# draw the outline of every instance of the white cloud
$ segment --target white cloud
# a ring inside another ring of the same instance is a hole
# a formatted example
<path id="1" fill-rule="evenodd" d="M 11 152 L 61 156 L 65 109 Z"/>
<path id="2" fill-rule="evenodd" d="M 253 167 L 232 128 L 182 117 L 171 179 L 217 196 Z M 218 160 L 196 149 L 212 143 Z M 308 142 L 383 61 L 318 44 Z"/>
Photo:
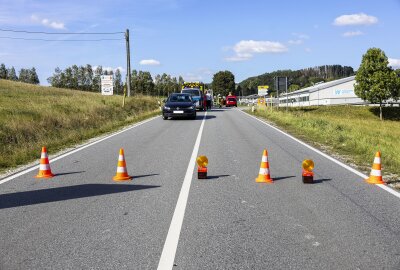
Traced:
<path id="1" fill-rule="evenodd" d="M 343 33 L 343 36 L 346 37 L 350 37 L 364 35 L 364 33 L 360 31 L 350 31 Z"/>
<path id="2" fill-rule="evenodd" d="M 308 39 L 310 38 L 309 35 L 308 35 L 301 33 L 295 33 L 297 32 L 291 34 L 299 39 Z"/>
<path id="3" fill-rule="evenodd" d="M 231 57 L 226 57 L 225 60 L 229 62 L 237 62 L 246 61 L 250 59 L 251 59 L 251 55 L 250 57 L 246 56 L 248 57 L 242 56 L 233 56 Z"/>
<path id="4" fill-rule="evenodd" d="M 203 77 L 201 75 L 192 73 L 188 73 L 182 76 L 185 82 L 186 81 L 202 81 L 203 79 Z"/>
<path id="5" fill-rule="evenodd" d="M 190 72 L 189 72 L 183 75 L 182 76 L 185 81 L 211 81 L 212 77 L 215 73 L 216 72 L 208 68 L 200 68 L 194 71 Z"/>
<path id="6" fill-rule="evenodd" d="M 156 66 L 160 65 L 160 62 L 156 60 L 152 59 L 146 59 L 142 60 L 138 63 L 141 65 L 147 65 Z"/>
<path id="7" fill-rule="evenodd" d="M 299 45 L 303 43 L 303 40 L 301 39 L 297 39 L 299 40 L 289 40 L 288 43 L 294 45 Z"/>
<path id="8" fill-rule="evenodd" d="M 378 22 L 378 18 L 373 16 L 362 13 L 357 13 L 359 14 L 344 15 L 340 16 L 335 19 L 333 24 L 337 26 L 356 25 L 369 25 L 374 24 Z"/>
<path id="9" fill-rule="evenodd" d="M 255 54 L 272 53 L 280 53 L 285 52 L 288 50 L 286 46 L 281 43 L 277 42 L 265 41 L 243 40 L 234 45 L 232 49 L 235 53 L 235 56 L 225 58 L 226 61 L 245 61 L 251 59 Z"/>
<path id="10" fill-rule="evenodd" d="M 32 16 L 31 14 L 31 20 L 38 22 L 47 27 L 55 29 L 66 29 L 65 26 L 65 24 L 61 22 L 52 21 L 46 18 L 44 18 L 42 19 L 37 16 L 33 14 Z"/>
<path id="11" fill-rule="evenodd" d="M 308 54 L 309 53 L 312 51 L 311 48 L 305 48 L 305 50 Z"/>
<path id="12" fill-rule="evenodd" d="M 390 66 L 395 69 L 396 69 L 400 68 L 400 59 L 389 58 L 388 60 L 389 62 L 389 66 Z"/>

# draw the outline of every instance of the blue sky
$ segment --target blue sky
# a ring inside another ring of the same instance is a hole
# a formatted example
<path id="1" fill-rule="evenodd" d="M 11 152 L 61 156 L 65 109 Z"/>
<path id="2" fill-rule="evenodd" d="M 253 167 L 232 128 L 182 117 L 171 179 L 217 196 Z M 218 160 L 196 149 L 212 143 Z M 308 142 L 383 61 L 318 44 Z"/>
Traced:
<path id="1" fill-rule="evenodd" d="M 186 81 L 197 80 L 211 82 L 213 74 L 221 70 L 233 71 L 237 83 L 252 76 L 280 69 L 298 69 L 327 64 L 349 65 L 357 70 L 363 54 L 371 47 L 377 47 L 384 50 L 394 68 L 400 68 L 400 0 L 374 1 L 370 0 L 300 1 L 281 0 L 277 1 L 234 0 L 226 1 L 193 0 L 91 1 L 58 1 L 0 0 L 0 29 L 55 32 L 117 32 L 131 29 L 131 69 L 150 71 L 152 75 L 166 73 L 176 76 L 182 75 Z M 74 64 L 81 65 L 90 64 L 94 66 L 100 65 L 112 69 L 120 68 L 124 72 L 126 67 L 125 44 L 122 34 L 113 36 L 57 36 L 2 32 L 0 30 L 0 62 L 17 69 L 35 66 L 42 84 L 47 84 L 46 80 L 57 66 L 63 68 Z M 9 40 L 1 37 L 56 39 L 79 39 L 122 38 L 117 41 L 85 42 Z"/>

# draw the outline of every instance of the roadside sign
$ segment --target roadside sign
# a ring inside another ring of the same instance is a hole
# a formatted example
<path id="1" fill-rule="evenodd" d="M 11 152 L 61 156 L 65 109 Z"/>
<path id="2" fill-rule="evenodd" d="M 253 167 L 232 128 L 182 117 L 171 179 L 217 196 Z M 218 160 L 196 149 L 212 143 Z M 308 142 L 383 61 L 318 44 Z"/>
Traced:
<path id="1" fill-rule="evenodd" d="M 268 94 L 269 86 L 267 85 L 263 85 L 265 86 L 258 86 L 258 95 L 260 96 L 264 96 Z"/>
<path id="2" fill-rule="evenodd" d="M 111 75 L 102 75 L 101 78 L 101 89 L 102 95 L 113 95 L 113 76 Z"/>

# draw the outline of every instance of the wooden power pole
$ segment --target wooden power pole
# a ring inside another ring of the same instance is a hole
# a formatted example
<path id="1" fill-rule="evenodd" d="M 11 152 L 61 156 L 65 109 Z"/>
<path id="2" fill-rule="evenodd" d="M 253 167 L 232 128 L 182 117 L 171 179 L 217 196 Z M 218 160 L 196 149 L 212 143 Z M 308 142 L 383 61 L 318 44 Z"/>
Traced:
<path id="1" fill-rule="evenodd" d="M 127 29 L 125 35 L 126 43 L 127 61 L 127 73 L 126 80 L 127 92 L 127 96 L 130 97 L 131 95 L 131 90 L 130 86 L 131 80 L 131 76 L 130 59 L 130 51 L 129 34 L 129 29 Z"/>

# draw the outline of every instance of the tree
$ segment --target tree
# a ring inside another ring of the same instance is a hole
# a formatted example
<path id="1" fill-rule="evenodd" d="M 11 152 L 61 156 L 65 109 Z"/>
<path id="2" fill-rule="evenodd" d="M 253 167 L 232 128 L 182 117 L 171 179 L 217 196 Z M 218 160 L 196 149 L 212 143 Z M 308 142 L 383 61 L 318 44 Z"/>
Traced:
<path id="1" fill-rule="evenodd" d="M 220 71 L 213 75 L 212 88 L 215 94 L 220 94 L 226 96 L 230 92 L 234 93 L 235 89 L 235 80 L 234 76 L 231 72 L 226 70 L 227 71 Z"/>
<path id="2" fill-rule="evenodd" d="M 289 92 L 295 91 L 300 89 L 300 86 L 296 84 L 291 84 L 288 89 Z"/>
<path id="3" fill-rule="evenodd" d="M 97 66 L 94 73 L 92 87 L 92 91 L 99 92 L 101 88 L 101 77 L 99 76 L 103 75 L 103 71 L 102 66 Z"/>
<path id="4" fill-rule="evenodd" d="M 7 79 L 7 73 L 8 73 L 6 68 L 4 64 L 2 63 L 0 66 L 0 79 Z"/>
<path id="5" fill-rule="evenodd" d="M 117 95 L 121 93 L 122 95 L 123 91 L 123 85 L 121 73 L 119 69 L 117 69 L 114 75 L 114 88 L 117 94 Z"/>
<path id="6" fill-rule="evenodd" d="M 400 80 L 395 72 L 392 68 L 388 66 L 388 58 L 382 50 L 378 48 L 371 48 L 363 55 L 361 64 L 356 75 L 355 94 L 364 100 L 367 100 L 372 103 L 379 104 L 380 108 L 380 119 L 383 120 L 382 107 L 383 102 L 391 98 L 397 100 L 399 96 Z"/>
<path id="7" fill-rule="evenodd" d="M 33 66 L 28 72 L 29 79 L 29 83 L 34 84 L 39 84 L 40 82 L 38 76 L 36 72 L 36 70 Z"/>
<path id="8" fill-rule="evenodd" d="M 29 83 L 29 70 L 22 68 L 21 69 L 19 72 L 19 81 L 26 83 Z"/>
<path id="9" fill-rule="evenodd" d="M 8 72 L 7 79 L 14 81 L 18 81 L 18 76 L 17 78 L 16 72 L 14 67 L 10 67 L 12 68 L 8 69 Z"/>

